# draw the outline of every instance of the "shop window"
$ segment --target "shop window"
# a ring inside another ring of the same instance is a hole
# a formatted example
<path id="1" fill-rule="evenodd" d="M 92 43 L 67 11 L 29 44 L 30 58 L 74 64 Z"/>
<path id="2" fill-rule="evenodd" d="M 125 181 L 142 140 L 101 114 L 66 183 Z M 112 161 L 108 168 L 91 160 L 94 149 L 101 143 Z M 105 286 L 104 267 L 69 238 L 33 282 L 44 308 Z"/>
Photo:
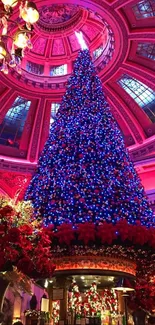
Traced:
<path id="1" fill-rule="evenodd" d="M 44 66 L 39 64 L 28 61 L 26 65 L 26 71 L 27 71 L 34 74 L 39 75 L 43 75 L 44 71 Z"/>
<path id="2" fill-rule="evenodd" d="M 147 115 L 154 124 L 155 122 L 155 93 L 152 89 L 148 87 L 144 84 L 138 80 L 128 75 L 124 74 L 118 82 L 119 85 L 130 95 L 143 110 Z"/>
<path id="3" fill-rule="evenodd" d="M 137 52 L 136 53 L 141 56 L 145 57 L 152 60 L 155 60 L 155 43 L 139 43 L 137 48 Z"/>
<path id="4" fill-rule="evenodd" d="M 155 15 L 155 0 L 144 0 L 139 2 L 131 8 L 133 9 L 133 10 L 136 18 L 139 19 L 154 17 Z"/>
<path id="5" fill-rule="evenodd" d="M 67 73 L 67 64 L 66 64 L 59 66 L 55 67 L 51 66 L 53 67 L 50 67 L 50 76 L 57 76 L 66 75 Z"/>
<path id="6" fill-rule="evenodd" d="M 17 97 L 11 107 L 8 111 L 3 121 L 0 126 L 0 144 L 9 146 L 19 148 L 21 138 L 28 112 L 31 103 L 32 102 L 21 97 Z"/>
<path id="7" fill-rule="evenodd" d="M 51 126 L 55 119 L 57 113 L 60 106 L 60 104 L 58 103 L 52 103 L 51 106 L 51 111 L 50 122 L 50 126 Z"/>

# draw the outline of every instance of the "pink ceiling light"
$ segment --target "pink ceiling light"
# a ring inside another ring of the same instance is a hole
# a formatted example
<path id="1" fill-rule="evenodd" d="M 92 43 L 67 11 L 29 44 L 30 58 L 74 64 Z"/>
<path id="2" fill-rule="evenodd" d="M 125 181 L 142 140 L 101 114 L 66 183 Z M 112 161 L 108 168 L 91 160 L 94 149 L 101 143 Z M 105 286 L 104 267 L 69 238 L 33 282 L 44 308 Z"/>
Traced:
<path id="1" fill-rule="evenodd" d="M 9 67 L 13 68 L 16 67 L 17 71 L 21 72 L 20 66 L 22 58 L 24 55 L 24 48 L 32 48 L 31 37 L 33 26 L 33 24 L 37 22 L 39 18 L 39 13 L 36 6 L 34 2 L 22 0 L 0 0 L 0 4 L 3 3 L 3 8 L 0 12 L 0 61 L 1 65 L 0 70 L 7 75 L 9 71 Z M 19 5 L 19 18 L 23 18 L 23 23 L 19 23 L 11 18 L 13 12 L 13 8 Z M 12 27 L 12 24 L 16 24 L 17 28 L 16 32 L 12 35 L 11 31 Z"/>

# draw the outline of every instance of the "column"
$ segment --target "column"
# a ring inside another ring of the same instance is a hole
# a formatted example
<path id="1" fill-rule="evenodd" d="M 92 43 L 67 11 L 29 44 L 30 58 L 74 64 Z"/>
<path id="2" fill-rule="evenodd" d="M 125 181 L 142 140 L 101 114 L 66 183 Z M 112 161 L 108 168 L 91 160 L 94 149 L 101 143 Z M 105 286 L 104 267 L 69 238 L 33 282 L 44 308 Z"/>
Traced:
<path id="1" fill-rule="evenodd" d="M 124 306 L 124 302 L 123 293 L 120 291 L 118 291 L 118 313 L 119 317 L 118 321 L 119 325 L 122 325 L 123 323 L 123 317 L 125 309 Z"/>
<path id="2" fill-rule="evenodd" d="M 66 324 L 67 318 L 67 281 L 66 277 L 62 276 L 58 277 L 57 277 L 56 281 L 57 283 L 57 287 L 61 289 L 63 289 L 63 299 L 60 299 L 60 319 L 59 321 L 61 325 Z"/>

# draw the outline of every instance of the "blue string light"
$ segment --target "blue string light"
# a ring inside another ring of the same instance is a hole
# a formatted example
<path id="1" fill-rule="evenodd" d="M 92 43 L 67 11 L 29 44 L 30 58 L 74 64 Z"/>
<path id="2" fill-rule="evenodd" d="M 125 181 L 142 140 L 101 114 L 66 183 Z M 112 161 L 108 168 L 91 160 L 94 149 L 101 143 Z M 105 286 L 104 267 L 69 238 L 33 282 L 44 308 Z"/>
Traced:
<path id="1" fill-rule="evenodd" d="M 130 159 L 120 131 L 111 113 L 103 91 L 101 82 L 96 74 L 88 49 L 80 52 L 75 64 L 73 75 L 69 79 L 66 92 L 64 96 L 55 120 L 50 130 L 50 134 L 39 160 L 37 170 L 26 192 L 26 199 L 32 201 L 36 217 L 40 217 L 44 218 L 45 225 L 51 223 L 56 226 L 66 222 L 75 224 L 91 221 L 97 224 L 105 220 L 110 223 L 115 223 L 122 218 L 127 220 L 129 224 L 134 224 L 138 220 L 144 225 L 149 226 L 153 226 L 153 214 L 146 197 L 139 178 Z"/>

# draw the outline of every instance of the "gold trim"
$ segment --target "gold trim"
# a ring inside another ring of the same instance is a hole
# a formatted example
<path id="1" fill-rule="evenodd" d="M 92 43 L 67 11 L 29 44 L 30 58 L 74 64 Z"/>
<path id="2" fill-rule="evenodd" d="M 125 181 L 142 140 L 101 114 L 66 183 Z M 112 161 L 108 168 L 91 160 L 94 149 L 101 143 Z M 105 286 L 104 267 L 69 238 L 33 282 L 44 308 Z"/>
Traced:
<path id="1" fill-rule="evenodd" d="M 99 270 L 113 271 L 127 273 L 133 275 L 131 276 L 135 276 L 136 272 L 136 263 L 132 261 L 119 258 L 108 257 L 98 256 L 73 256 L 69 257 L 69 256 L 65 257 L 65 256 L 61 258 L 55 258 L 53 262 L 56 266 L 55 272 L 56 271 L 76 270 L 80 269 Z"/>

